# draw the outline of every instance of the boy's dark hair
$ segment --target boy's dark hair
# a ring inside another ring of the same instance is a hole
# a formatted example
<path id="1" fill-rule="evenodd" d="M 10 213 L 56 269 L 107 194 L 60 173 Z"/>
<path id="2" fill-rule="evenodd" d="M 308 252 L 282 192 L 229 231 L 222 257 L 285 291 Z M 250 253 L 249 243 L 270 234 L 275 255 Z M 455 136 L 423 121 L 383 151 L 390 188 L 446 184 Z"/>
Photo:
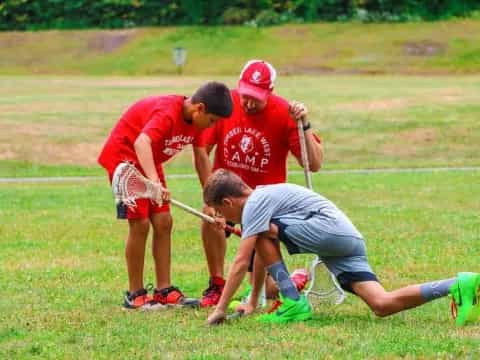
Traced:
<path id="1" fill-rule="evenodd" d="M 230 91 L 227 86 L 222 83 L 216 82 L 208 82 L 199 88 L 190 99 L 193 104 L 202 103 L 206 106 L 206 112 L 215 115 L 222 117 L 228 117 L 231 115 L 233 106 Z"/>
<path id="2" fill-rule="evenodd" d="M 204 202 L 210 206 L 217 205 L 221 205 L 224 198 L 229 197 L 242 197 L 248 189 L 248 186 L 239 176 L 232 172 L 224 169 L 218 169 L 209 177 L 203 191 Z"/>

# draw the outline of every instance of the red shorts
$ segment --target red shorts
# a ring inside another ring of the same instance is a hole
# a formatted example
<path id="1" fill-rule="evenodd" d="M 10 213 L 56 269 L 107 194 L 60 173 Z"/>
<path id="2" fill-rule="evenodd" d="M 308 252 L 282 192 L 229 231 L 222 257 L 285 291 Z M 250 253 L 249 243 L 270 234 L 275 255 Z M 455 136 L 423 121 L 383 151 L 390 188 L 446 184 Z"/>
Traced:
<path id="1" fill-rule="evenodd" d="M 165 203 L 159 206 L 154 202 L 149 199 L 136 199 L 136 207 L 128 207 L 122 203 L 116 204 L 117 212 L 117 219 L 142 219 L 149 218 L 151 214 L 157 213 L 168 212 L 170 211 L 170 207 L 168 203 Z M 166 188 L 166 182 L 165 177 L 162 166 L 160 164 L 156 169 L 162 186 Z M 113 172 L 109 172 L 109 179 L 111 184 Z M 143 175 L 143 170 L 139 168 L 139 167 L 136 163 L 135 165 Z"/>

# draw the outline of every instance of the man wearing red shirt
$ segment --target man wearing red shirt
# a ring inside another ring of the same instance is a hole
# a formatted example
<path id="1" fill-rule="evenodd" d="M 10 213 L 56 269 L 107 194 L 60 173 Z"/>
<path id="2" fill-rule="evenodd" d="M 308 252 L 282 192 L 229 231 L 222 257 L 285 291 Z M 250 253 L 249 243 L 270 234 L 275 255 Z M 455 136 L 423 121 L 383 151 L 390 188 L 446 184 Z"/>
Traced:
<path id="1" fill-rule="evenodd" d="M 129 288 L 124 299 L 124 308 L 131 309 L 155 310 L 169 304 L 180 305 L 187 303 L 182 292 L 171 284 L 170 275 L 170 258 L 172 219 L 169 210 L 169 193 L 167 189 L 162 164 L 190 144 L 196 145 L 202 130 L 212 125 L 221 118 L 228 117 L 232 110 L 232 102 L 230 92 L 224 84 L 212 82 L 200 87 L 191 98 L 175 95 L 151 97 L 140 100 L 131 106 L 123 115 L 112 131 L 103 148 L 97 161 L 107 170 L 110 181 L 118 164 L 125 161 L 130 161 L 151 181 L 162 183 L 164 204 L 158 206 L 147 199 L 137 199 L 135 208 L 127 207 L 121 203 L 117 207 L 117 218 L 128 219 L 129 230 L 125 251 L 129 282 Z M 144 287 L 143 278 L 145 251 L 150 222 L 153 228 L 152 250 L 155 268 L 156 284 L 152 297 Z"/>
<path id="2" fill-rule="evenodd" d="M 246 64 L 241 73 L 237 89 L 232 91 L 233 111 L 231 116 L 203 133 L 199 145 L 194 147 L 195 165 L 200 181 L 203 187 L 212 170 L 208 156 L 213 147 L 216 145 L 213 170 L 220 168 L 231 170 L 242 178 L 250 187 L 285 182 L 287 173 L 287 153 L 292 152 L 302 167 L 300 146 L 296 121 L 303 121 L 310 170 L 316 171 L 320 169 L 323 157 L 323 152 L 320 140 L 312 131 L 306 118 L 307 110 L 304 105 L 296 102 L 289 103 L 284 99 L 272 93 L 276 76 L 276 72 L 272 65 L 262 60 L 251 60 Z M 209 287 L 205 290 L 201 306 L 213 306 L 218 302 L 225 282 L 223 276 L 226 247 L 225 234 L 206 222 L 202 222 L 202 237 L 210 275 Z M 205 212 L 213 215 L 213 210 L 206 207 Z"/>

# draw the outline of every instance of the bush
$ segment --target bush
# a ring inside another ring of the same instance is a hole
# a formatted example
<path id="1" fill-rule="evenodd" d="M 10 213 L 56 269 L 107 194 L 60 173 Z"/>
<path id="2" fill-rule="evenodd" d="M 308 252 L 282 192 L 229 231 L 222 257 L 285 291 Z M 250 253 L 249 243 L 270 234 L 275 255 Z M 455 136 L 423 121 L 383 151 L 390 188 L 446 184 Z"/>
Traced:
<path id="1" fill-rule="evenodd" d="M 236 25 L 243 24 L 248 21 L 250 20 L 250 14 L 248 10 L 247 9 L 243 9 L 236 7 L 228 7 L 224 12 L 222 16 L 222 20 L 223 24 L 232 25 Z"/>
<path id="2" fill-rule="evenodd" d="M 258 26 L 267 26 L 279 24 L 281 21 L 281 15 L 272 10 L 263 10 L 258 13 L 258 14 L 255 19 L 256 24 L 258 24 Z"/>

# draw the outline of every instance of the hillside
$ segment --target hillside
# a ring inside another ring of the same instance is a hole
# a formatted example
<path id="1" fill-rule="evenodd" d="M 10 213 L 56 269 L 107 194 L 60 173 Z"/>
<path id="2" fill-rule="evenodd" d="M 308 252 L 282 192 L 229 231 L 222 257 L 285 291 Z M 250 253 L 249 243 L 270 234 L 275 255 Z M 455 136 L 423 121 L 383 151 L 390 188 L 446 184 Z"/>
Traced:
<path id="1" fill-rule="evenodd" d="M 124 30 L 108 30 L 23 32 L 0 32 L 0 74 L 67 74 L 90 75 L 163 75 L 174 74 L 176 70 L 172 61 L 172 48 L 182 46 L 188 50 L 187 63 L 183 73 L 190 75 L 232 75 L 238 73 L 239 67 L 249 58 L 264 58 L 270 60 L 284 74 L 384 74 L 433 74 L 480 73 L 480 20 L 457 20 L 441 22 L 393 24 L 329 23 L 282 26 L 263 28 L 235 27 L 185 27 L 147 28 Z"/>

